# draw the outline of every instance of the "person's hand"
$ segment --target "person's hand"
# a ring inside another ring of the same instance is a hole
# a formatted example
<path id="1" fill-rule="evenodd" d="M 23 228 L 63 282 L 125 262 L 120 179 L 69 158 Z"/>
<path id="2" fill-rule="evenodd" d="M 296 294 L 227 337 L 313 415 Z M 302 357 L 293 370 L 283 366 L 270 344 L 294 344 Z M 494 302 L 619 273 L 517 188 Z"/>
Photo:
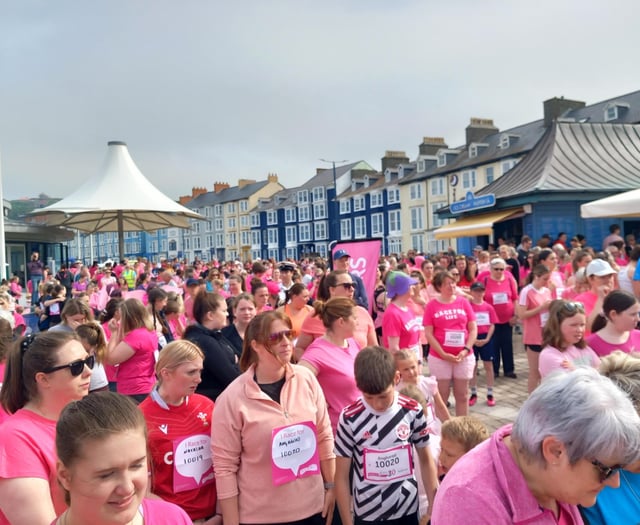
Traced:
<path id="1" fill-rule="evenodd" d="M 75 331 L 77 328 L 83 324 L 84 324 L 84 321 L 70 320 L 68 320 L 67 323 L 70 328 Z"/>
<path id="2" fill-rule="evenodd" d="M 118 322 L 115 318 L 111 318 L 108 323 L 108 327 L 111 333 L 112 334 L 116 334 L 118 330 Z"/>
<path id="3" fill-rule="evenodd" d="M 561 364 L 562 368 L 569 370 L 573 370 L 574 368 L 572 364 L 568 360 L 564 360 Z"/>
<path id="4" fill-rule="evenodd" d="M 603 298 L 607 296 L 611 290 L 611 286 L 607 285 L 601 285 L 596 288 L 596 292 L 599 298 Z"/>
<path id="5" fill-rule="evenodd" d="M 479 340 L 478 338 L 474 344 L 474 346 L 480 348 L 480 347 L 484 347 L 487 344 L 488 340 L 487 339 Z"/>
<path id="6" fill-rule="evenodd" d="M 333 487 L 325 490 L 324 500 L 322 512 L 322 517 L 326 519 L 326 525 L 331 525 L 333 520 L 333 516 L 335 509 L 335 492 Z"/>
<path id="7" fill-rule="evenodd" d="M 515 315 L 511 317 L 509 321 L 510 326 L 513 326 L 517 324 L 518 320 L 518 319 Z"/>
<path id="8" fill-rule="evenodd" d="M 551 299 L 546 301 L 541 305 L 541 311 L 548 310 L 551 304 L 552 300 Z"/>
<path id="9" fill-rule="evenodd" d="M 427 524 L 429 520 L 429 515 L 424 515 L 419 521 L 419 525 L 427 525 Z"/>

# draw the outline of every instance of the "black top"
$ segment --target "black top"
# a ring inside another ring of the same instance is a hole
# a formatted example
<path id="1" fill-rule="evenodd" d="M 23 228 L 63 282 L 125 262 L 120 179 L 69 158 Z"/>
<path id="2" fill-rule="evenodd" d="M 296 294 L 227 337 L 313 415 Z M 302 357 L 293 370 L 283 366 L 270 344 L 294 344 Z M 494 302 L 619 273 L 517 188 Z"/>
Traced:
<path id="1" fill-rule="evenodd" d="M 222 329 L 222 334 L 233 347 L 235 352 L 239 359 L 242 353 L 243 349 L 243 340 L 239 334 L 234 324 L 231 324 Z"/>
<path id="2" fill-rule="evenodd" d="M 225 338 L 220 330 L 210 330 L 199 324 L 195 324 L 188 327 L 185 332 L 183 338 L 197 344 L 205 355 L 201 382 L 195 392 L 206 396 L 215 401 L 219 395 L 240 373 L 233 345 Z"/>

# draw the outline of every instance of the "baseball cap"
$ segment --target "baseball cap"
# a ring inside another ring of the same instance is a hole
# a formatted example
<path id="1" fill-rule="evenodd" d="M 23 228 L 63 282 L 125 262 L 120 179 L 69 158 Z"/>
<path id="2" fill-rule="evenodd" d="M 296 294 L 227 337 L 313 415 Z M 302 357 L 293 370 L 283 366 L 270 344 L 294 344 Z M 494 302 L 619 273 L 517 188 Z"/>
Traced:
<path id="1" fill-rule="evenodd" d="M 608 262 L 601 259 L 594 259 L 587 265 L 586 274 L 588 277 L 593 276 L 604 276 L 611 275 L 617 273 L 610 265 Z"/>
<path id="2" fill-rule="evenodd" d="M 200 280 L 194 278 L 190 278 L 186 280 L 186 286 L 188 287 L 192 286 L 196 286 L 200 284 Z"/>
<path id="3" fill-rule="evenodd" d="M 394 298 L 395 296 L 404 294 L 409 291 L 412 285 L 418 284 L 418 280 L 411 277 L 404 272 L 396 271 L 391 271 L 386 278 L 386 289 L 387 297 Z"/>
<path id="4" fill-rule="evenodd" d="M 349 253 L 346 250 L 342 249 L 337 249 L 333 254 L 333 259 L 334 261 L 340 259 L 344 257 L 351 257 Z"/>
<path id="5" fill-rule="evenodd" d="M 295 271 L 295 267 L 293 264 L 289 263 L 281 263 L 279 267 L 280 271 L 291 271 L 291 272 Z"/>
<path id="6" fill-rule="evenodd" d="M 480 290 L 485 290 L 485 286 L 482 282 L 478 281 L 476 281 L 471 284 L 470 289 L 471 291 Z"/>
<path id="7" fill-rule="evenodd" d="M 482 251 L 485 249 L 480 245 L 476 245 L 474 249 L 474 251 Z"/>

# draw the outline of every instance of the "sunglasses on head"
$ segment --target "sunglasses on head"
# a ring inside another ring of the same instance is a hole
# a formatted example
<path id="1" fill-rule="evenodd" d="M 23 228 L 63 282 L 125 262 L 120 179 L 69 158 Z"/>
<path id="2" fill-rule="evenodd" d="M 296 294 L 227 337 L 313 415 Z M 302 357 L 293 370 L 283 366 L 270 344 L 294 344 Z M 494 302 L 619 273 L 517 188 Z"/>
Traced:
<path id="1" fill-rule="evenodd" d="M 75 377 L 81 375 L 86 365 L 89 369 L 93 369 L 95 362 L 95 356 L 90 354 L 86 359 L 82 360 L 77 360 L 65 365 L 61 365 L 53 367 L 43 370 L 44 373 L 52 373 L 56 371 L 64 369 L 69 368 L 71 375 Z"/>
<path id="2" fill-rule="evenodd" d="M 269 334 L 268 339 L 271 344 L 277 344 L 283 341 L 285 337 L 290 341 L 294 340 L 293 339 L 293 330 L 285 330 Z"/>
<path id="3" fill-rule="evenodd" d="M 563 304 L 563 309 L 569 313 L 574 314 L 578 312 L 583 313 L 585 312 L 583 304 L 579 302 L 575 302 L 565 301 Z"/>
<path id="4" fill-rule="evenodd" d="M 600 483 L 602 483 L 608 479 L 615 474 L 618 470 L 622 468 L 622 465 L 614 465 L 613 467 L 609 467 L 605 465 L 596 459 L 592 459 L 591 463 L 598 471 Z"/>
<path id="5" fill-rule="evenodd" d="M 335 286 L 341 286 L 346 290 L 354 289 L 355 287 L 354 283 L 341 283 Z"/>

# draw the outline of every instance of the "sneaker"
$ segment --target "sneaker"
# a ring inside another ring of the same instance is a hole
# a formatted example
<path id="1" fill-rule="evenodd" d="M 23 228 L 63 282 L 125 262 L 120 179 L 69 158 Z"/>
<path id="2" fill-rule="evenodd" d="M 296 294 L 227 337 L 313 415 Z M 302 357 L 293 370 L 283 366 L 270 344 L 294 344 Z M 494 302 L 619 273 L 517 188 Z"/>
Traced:
<path id="1" fill-rule="evenodd" d="M 477 400 L 477 394 L 473 393 L 475 394 L 471 394 L 468 404 L 469 406 L 473 406 L 476 404 Z"/>
<path id="2" fill-rule="evenodd" d="M 495 406 L 496 403 L 493 395 L 489 394 L 488 396 L 487 394 L 487 405 L 491 407 Z"/>
<path id="3" fill-rule="evenodd" d="M 505 373 L 504 376 L 508 378 L 515 379 L 517 379 L 517 374 L 515 372 L 511 372 L 509 373 Z"/>

